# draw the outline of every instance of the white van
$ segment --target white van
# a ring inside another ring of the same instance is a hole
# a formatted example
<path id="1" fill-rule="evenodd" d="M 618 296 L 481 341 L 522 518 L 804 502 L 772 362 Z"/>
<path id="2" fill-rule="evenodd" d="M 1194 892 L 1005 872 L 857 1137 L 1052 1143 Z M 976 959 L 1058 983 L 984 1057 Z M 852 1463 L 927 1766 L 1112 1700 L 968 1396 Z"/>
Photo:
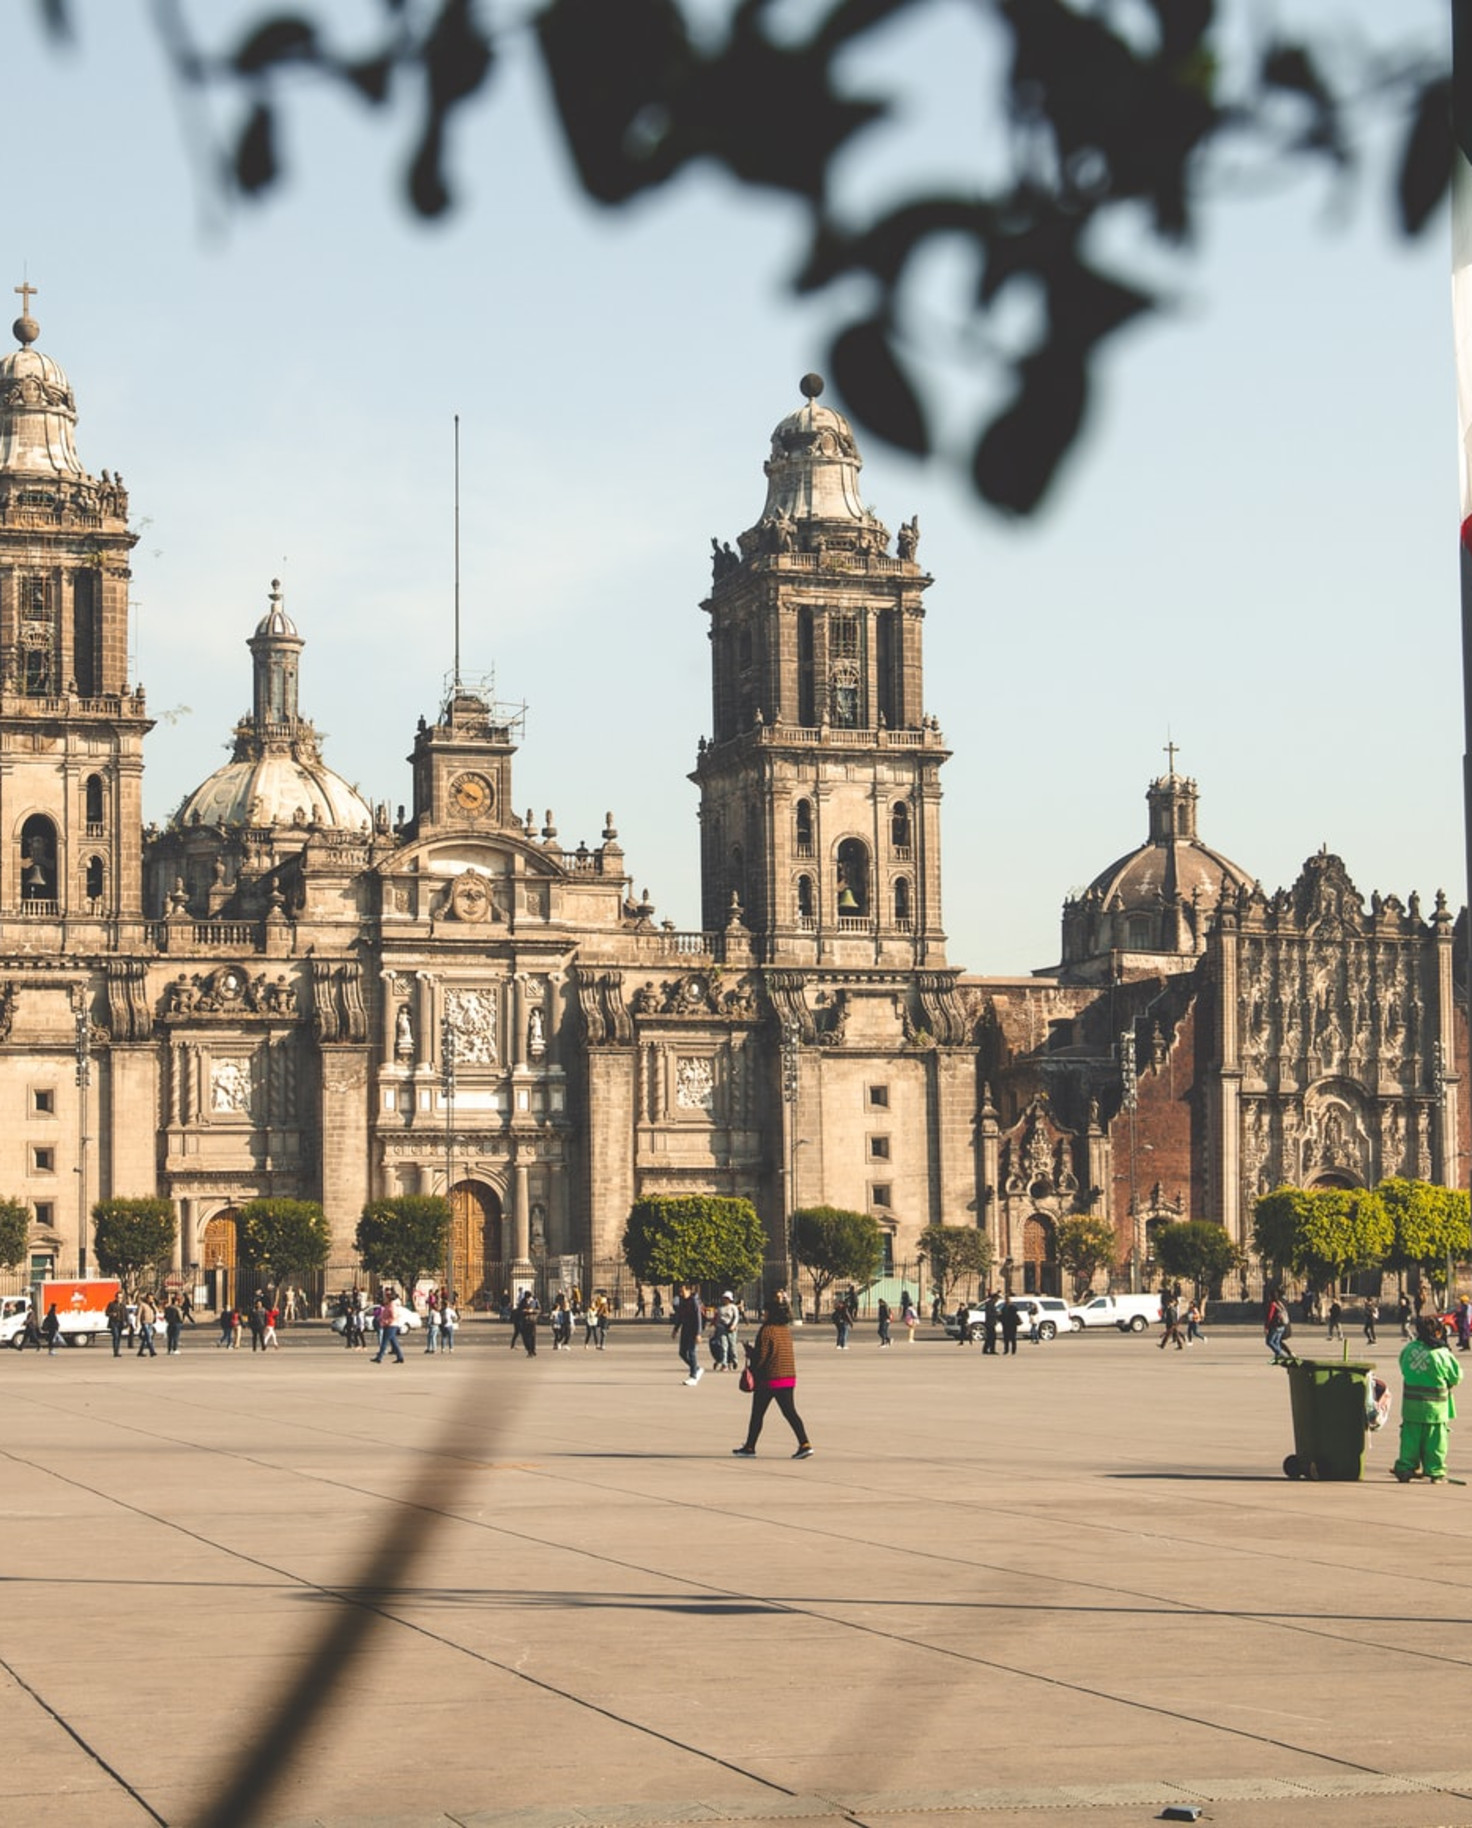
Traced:
<path id="1" fill-rule="evenodd" d="M 1113 1325 L 1121 1331 L 1142 1332 L 1149 1326 L 1160 1324 L 1162 1319 L 1159 1293 L 1141 1294 L 1099 1295 L 1074 1310 L 1085 1328 Z"/>

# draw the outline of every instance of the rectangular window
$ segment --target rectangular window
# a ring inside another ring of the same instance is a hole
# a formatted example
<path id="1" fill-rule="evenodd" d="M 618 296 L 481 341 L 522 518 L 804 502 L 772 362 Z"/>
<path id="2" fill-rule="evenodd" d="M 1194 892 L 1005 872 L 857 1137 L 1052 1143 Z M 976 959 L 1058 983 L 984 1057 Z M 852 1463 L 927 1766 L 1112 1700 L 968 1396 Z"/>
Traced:
<path id="1" fill-rule="evenodd" d="M 887 1278 L 892 1278 L 895 1274 L 894 1232 L 886 1230 L 883 1235 L 882 1243 L 883 1247 L 882 1268 L 882 1274 Z"/>
<path id="2" fill-rule="evenodd" d="M 32 1164 L 33 1172 L 40 1174 L 49 1174 L 55 1172 L 55 1150 L 50 1147 L 34 1147 L 32 1151 Z"/>
<path id="3" fill-rule="evenodd" d="M 35 1224 L 39 1227 L 49 1229 L 55 1225 L 54 1204 L 50 1201 L 36 1201 L 34 1205 Z"/>
<path id="4" fill-rule="evenodd" d="M 844 616 L 833 616 L 829 622 L 830 660 L 840 659 L 857 660 L 859 656 L 859 637 L 858 622 L 856 618 Z"/>
<path id="5" fill-rule="evenodd" d="M 53 1115 L 55 1111 L 55 1092 L 53 1088 L 33 1088 L 33 1112 L 42 1115 Z"/>
<path id="6" fill-rule="evenodd" d="M 868 1102 L 871 1109 L 887 1109 L 889 1105 L 889 1095 L 887 1085 L 870 1085 L 868 1093 Z"/>
<path id="7" fill-rule="evenodd" d="M 886 1183 L 882 1184 L 876 1183 L 871 1186 L 870 1200 L 872 1206 L 887 1209 L 892 1205 L 892 1189 L 890 1184 Z"/>
<path id="8" fill-rule="evenodd" d="M 888 1136 L 871 1136 L 869 1140 L 869 1156 L 870 1160 L 888 1161 L 890 1157 L 890 1140 Z"/>

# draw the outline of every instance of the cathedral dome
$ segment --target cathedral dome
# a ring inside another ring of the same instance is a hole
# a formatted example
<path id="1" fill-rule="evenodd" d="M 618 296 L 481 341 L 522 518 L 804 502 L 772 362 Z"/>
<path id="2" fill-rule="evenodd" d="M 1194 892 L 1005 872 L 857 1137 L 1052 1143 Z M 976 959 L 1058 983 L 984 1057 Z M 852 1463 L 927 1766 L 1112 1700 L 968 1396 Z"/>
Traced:
<path id="1" fill-rule="evenodd" d="M 371 830 L 372 812 L 356 790 L 321 760 L 317 733 L 298 708 L 298 662 L 304 642 L 284 606 L 280 579 L 272 579 L 268 608 L 247 644 L 252 654 L 253 710 L 236 728 L 233 756 L 186 799 L 175 821 L 177 826 L 252 827 L 327 827 L 347 831 Z"/>
<path id="2" fill-rule="evenodd" d="M 312 826 L 354 831 L 371 828 L 372 816 L 366 801 L 345 780 L 319 760 L 308 759 L 299 743 L 294 751 L 271 750 L 234 759 L 210 775 L 186 800 L 174 822 L 179 826 L 249 827 L 258 828 Z"/>
<path id="3" fill-rule="evenodd" d="M 1111 864 L 1065 904 L 1063 919 L 1063 963 L 1074 967 L 1119 951 L 1192 957 L 1204 949 L 1208 920 L 1225 890 L 1252 889 L 1252 875 L 1201 840 L 1196 832 L 1197 785 L 1172 771 L 1152 782 L 1147 792 L 1150 821 L 1148 840 Z"/>
<path id="4" fill-rule="evenodd" d="M 34 319 L 24 314 L 12 327 L 20 347 L 0 358 L 0 472 L 79 477 L 85 475 L 74 443 L 75 403 L 70 382 L 58 363 L 32 346 L 40 330 Z"/>

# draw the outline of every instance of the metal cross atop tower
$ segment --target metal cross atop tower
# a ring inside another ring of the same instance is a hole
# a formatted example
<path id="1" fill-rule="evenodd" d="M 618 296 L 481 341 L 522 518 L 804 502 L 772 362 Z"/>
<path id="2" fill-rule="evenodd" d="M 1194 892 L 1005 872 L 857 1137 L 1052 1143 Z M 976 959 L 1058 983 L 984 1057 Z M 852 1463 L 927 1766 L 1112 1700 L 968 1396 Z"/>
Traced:
<path id="1" fill-rule="evenodd" d="M 1172 739 L 1164 746 L 1168 759 L 1168 773 L 1173 777 L 1175 772 L 1174 765 L 1174 758 L 1179 749 Z"/>
<path id="2" fill-rule="evenodd" d="M 30 297 L 37 295 L 37 288 L 31 287 L 28 282 L 24 282 L 19 286 L 14 288 L 15 294 L 22 296 L 22 315 L 29 316 L 29 301 Z"/>

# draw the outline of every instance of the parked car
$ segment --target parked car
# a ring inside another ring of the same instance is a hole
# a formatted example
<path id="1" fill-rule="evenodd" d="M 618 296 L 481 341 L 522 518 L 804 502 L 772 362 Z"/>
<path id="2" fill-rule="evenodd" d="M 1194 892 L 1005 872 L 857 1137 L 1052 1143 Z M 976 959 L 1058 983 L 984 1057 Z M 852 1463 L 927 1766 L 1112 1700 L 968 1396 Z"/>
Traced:
<path id="1" fill-rule="evenodd" d="M 1062 1331 L 1080 1332 L 1084 1324 L 1079 1311 L 1060 1298 L 1044 1296 L 1019 1296 L 1012 1298 L 1010 1305 L 1018 1310 L 1020 1322 L 1019 1336 L 1031 1334 L 1035 1319 L 1040 1340 L 1052 1340 Z M 984 1327 L 985 1311 L 982 1305 L 972 1305 L 966 1311 L 967 1337 L 973 1339 L 980 1337 Z M 958 1339 L 958 1324 L 953 1314 L 946 1321 L 946 1332 L 951 1339 Z"/>
<path id="2" fill-rule="evenodd" d="M 1141 1332 L 1151 1325 L 1160 1324 L 1162 1319 L 1159 1293 L 1146 1294 L 1098 1295 L 1074 1311 L 1078 1313 L 1084 1328 L 1112 1325 L 1123 1331 Z"/>

